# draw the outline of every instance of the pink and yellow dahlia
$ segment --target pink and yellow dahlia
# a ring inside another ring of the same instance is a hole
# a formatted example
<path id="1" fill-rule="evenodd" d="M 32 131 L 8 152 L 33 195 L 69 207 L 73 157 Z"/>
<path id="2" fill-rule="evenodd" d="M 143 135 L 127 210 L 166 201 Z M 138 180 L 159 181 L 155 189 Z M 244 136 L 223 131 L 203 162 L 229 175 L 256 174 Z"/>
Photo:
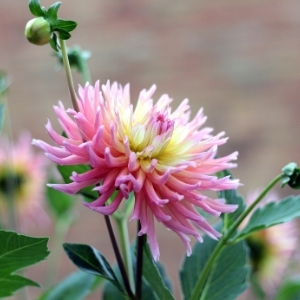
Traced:
<path id="1" fill-rule="evenodd" d="M 141 91 L 135 109 L 130 101 L 129 85 L 123 87 L 115 83 L 102 85 L 101 90 L 98 81 L 94 87 L 88 84 L 84 88 L 80 87 L 78 93 L 78 111 L 71 109 L 66 110 L 61 102 L 54 109 L 66 137 L 54 131 L 50 122 L 46 126 L 47 131 L 57 146 L 52 146 L 40 140 L 34 140 L 34 144 L 43 149 L 51 160 L 60 165 L 71 165 L 84 164 L 92 166 L 90 170 L 82 174 L 73 173 L 70 184 L 55 184 L 50 186 L 65 193 L 74 194 L 86 186 L 97 185 L 94 189 L 99 192 L 99 197 L 91 203 L 85 203 L 89 208 L 102 214 L 113 214 L 124 199 L 128 199 L 130 193 L 134 193 L 135 198 L 134 207 L 131 219 L 138 219 L 142 225 L 139 235 L 146 234 L 154 258 L 158 260 L 159 250 L 155 230 L 154 219 L 162 223 L 177 234 L 182 240 L 189 254 L 191 253 L 190 236 L 202 241 L 199 230 L 216 239 L 221 235 L 211 226 L 199 212 L 203 211 L 215 216 L 234 211 L 236 206 L 226 204 L 223 199 L 213 199 L 201 193 L 205 191 L 218 191 L 228 189 L 237 189 L 239 182 L 228 177 L 220 178 L 214 175 L 216 172 L 236 166 L 231 161 L 237 159 L 237 151 L 225 157 L 216 157 L 217 148 L 226 142 L 223 131 L 215 136 L 211 135 L 212 128 L 201 128 L 206 120 L 201 109 L 193 120 L 189 122 L 190 113 L 188 100 L 184 100 L 175 111 L 171 112 L 170 104 L 173 100 L 167 95 L 162 95 L 154 105 L 152 97 L 156 89 L 154 85 L 148 90 Z M 114 195 L 113 201 L 107 201 Z"/>
<path id="2" fill-rule="evenodd" d="M 47 159 L 40 153 L 34 153 L 31 143 L 31 135 L 27 132 L 23 132 L 19 137 L 18 141 L 14 143 L 3 137 L 0 140 L 0 221 L 3 223 L 8 223 L 11 216 L 9 212 L 9 206 L 14 210 L 18 228 L 18 230 L 27 230 L 30 223 L 44 224 L 50 221 L 44 209 L 44 201 L 45 197 L 44 193 L 46 181 L 46 171 Z"/>

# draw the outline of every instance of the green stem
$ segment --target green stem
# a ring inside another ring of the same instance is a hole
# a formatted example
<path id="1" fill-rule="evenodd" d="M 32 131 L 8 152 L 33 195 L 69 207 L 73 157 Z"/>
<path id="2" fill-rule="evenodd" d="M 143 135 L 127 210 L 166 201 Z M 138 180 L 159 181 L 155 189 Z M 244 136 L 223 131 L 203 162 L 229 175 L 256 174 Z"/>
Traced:
<path id="1" fill-rule="evenodd" d="M 214 249 L 202 271 L 201 275 L 196 283 L 190 300 L 197 300 L 202 299 L 201 295 L 201 291 L 202 291 L 206 282 L 212 267 L 219 254 L 227 242 L 236 231 L 239 226 L 248 215 L 253 209 L 264 197 L 271 189 L 274 185 L 280 181 L 282 177 L 282 173 L 273 179 L 267 186 L 264 190 L 258 197 L 239 217 L 235 222 L 228 230 L 220 240 L 215 249 Z"/>
<path id="2" fill-rule="evenodd" d="M 128 230 L 128 221 L 126 217 L 120 217 L 122 216 L 114 218 L 116 222 L 120 241 L 120 246 L 123 259 L 126 271 L 128 275 L 130 286 L 133 291 L 135 290 L 134 285 L 134 278 L 132 262 L 130 244 L 130 242 Z"/>
<path id="3" fill-rule="evenodd" d="M 55 283 L 58 272 L 58 269 L 60 265 L 59 261 L 61 256 L 62 247 L 61 247 L 65 237 L 73 220 L 72 216 L 68 216 L 65 218 L 59 219 L 55 222 L 54 235 L 52 239 L 52 249 L 50 259 L 50 263 L 47 269 L 46 278 L 46 284 L 49 288 L 50 287 Z"/>
<path id="4" fill-rule="evenodd" d="M 67 78 L 68 85 L 71 98 L 74 110 L 77 112 L 79 111 L 78 105 L 77 103 L 77 99 L 74 87 L 72 75 L 68 57 L 66 46 L 66 44 L 64 40 L 60 39 L 60 44 L 63 62 Z"/>

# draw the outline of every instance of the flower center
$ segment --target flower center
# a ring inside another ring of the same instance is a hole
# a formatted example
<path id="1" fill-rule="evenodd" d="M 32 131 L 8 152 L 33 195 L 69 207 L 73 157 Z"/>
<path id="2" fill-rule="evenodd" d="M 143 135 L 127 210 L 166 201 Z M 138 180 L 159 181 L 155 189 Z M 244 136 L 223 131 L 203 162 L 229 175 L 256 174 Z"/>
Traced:
<path id="1" fill-rule="evenodd" d="M 145 159 L 146 158 L 157 158 L 164 148 L 169 141 L 173 131 L 174 125 L 174 121 L 169 119 L 168 113 L 166 112 L 154 112 L 148 121 L 144 124 L 138 123 L 133 126 L 129 136 L 130 146 L 131 150 L 135 152 L 139 158 Z"/>
<path id="2" fill-rule="evenodd" d="M 25 181 L 25 179 L 23 175 L 18 173 L 14 173 L 14 172 L 8 170 L 4 170 L 4 171 L 0 176 L 0 192 L 8 196 L 14 195 L 20 191 Z"/>

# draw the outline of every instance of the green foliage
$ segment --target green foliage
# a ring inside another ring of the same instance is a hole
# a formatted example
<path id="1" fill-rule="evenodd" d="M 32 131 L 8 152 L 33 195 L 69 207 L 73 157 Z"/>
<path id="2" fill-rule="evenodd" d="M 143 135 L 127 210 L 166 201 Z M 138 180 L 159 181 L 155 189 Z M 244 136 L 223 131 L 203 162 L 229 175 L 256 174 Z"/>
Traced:
<path id="1" fill-rule="evenodd" d="M 49 23 L 51 32 L 51 38 L 49 43 L 54 50 L 58 51 L 59 46 L 57 40 L 57 35 L 62 40 L 68 40 L 71 36 L 70 32 L 76 28 L 77 24 L 76 22 L 69 20 L 58 19 L 58 10 L 61 4 L 60 2 L 57 2 L 51 6 L 46 11 L 45 7 L 41 7 L 39 0 L 29 0 L 29 8 L 32 14 L 37 17 L 41 17 L 45 19 Z"/>
<path id="2" fill-rule="evenodd" d="M 298 168 L 296 163 L 292 162 L 291 162 L 282 169 L 283 176 L 282 177 L 282 187 L 286 185 L 287 183 L 291 188 L 296 189 L 300 189 L 300 168 Z"/>
<path id="3" fill-rule="evenodd" d="M 39 286 L 39 284 L 31 280 L 14 273 L 24 268 L 37 263 L 46 258 L 49 254 L 47 247 L 48 238 L 38 238 L 17 234 L 16 232 L 0 230 L 0 287 L 1 285 L 0 293 L 0 297 L 4 297 L 12 295 L 17 290 L 25 286 L 31 285 L 32 286 Z"/>
<path id="4" fill-rule="evenodd" d="M 300 278 L 299 274 L 283 282 L 274 300 L 299 300 L 300 298 Z"/>
<path id="5" fill-rule="evenodd" d="M 50 208 L 56 219 L 63 219 L 68 216 L 75 203 L 74 199 L 69 195 L 56 190 L 50 187 L 47 187 L 47 201 Z"/>
<path id="6" fill-rule="evenodd" d="M 221 191 L 218 193 L 218 197 L 221 198 L 225 199 L 227 204 L 236 205 L 238 205 L 238 208 L 232 213 L 223 214 L 222 217 L 224 221 L 224 226 L 223 230 L 224 230 L 230 227 L 243 212 L 245 210 L 246 206 L 243 197 L 238 194 L 236 190 L 223 190 L 225 191 Z M 226 170 L 224 170 L 218 174 L 220 178 L 221 177 L 230 176 L 232 179 L 232 177 L 231 173 Z"/>
<path id="7" fill-rule="evenodd" d="M 247 264 L 248 258 L 248 254 L 247 249 L 244 243 L 242 242 L 225 247 L 213 264 L 212 269 L 202 291 L 199 300 L 230 300 L 234 299 L 246 289 L 247 285 L 246 281 L 249 273 L 249 268 Z M 196 243 L 191 256 L 185 258 L 180 273 L 180 277 L 182 290 L 185 300 L 189 300 L 191 297 L 196 285 L 198 279 L 201 275 L 203 269 L 215 247 L 217 246 L 218 242 L 206 236 L 205 235 L 203 243 Z"/>
<path id="8" fill-rule="evenodd" d="M 85 272 L 78 271 L 71 274 L 58 284 L 48 290 L 40 296 L 37 300 L 82 300 L 93 291 L 95 287 L 99 285 L 100 282 L 99 277 Z"/>
<path id="9" fill-rule="evenodd" d="M 157 300 L 174 300 L 174 298 L 170 291 L 170 285 L 169 280 L 164 271 L 161 265 L 159 266 L 153 259 L 149 247 L 147 243 L 144 244 L 143 263 L 143 276 L 146 281 L 155 294 Z"/>
<path id="10" fill-rule="evenodd" d="M 108 280 L 114 284 L 121 292 L 125 293 L 123 287 L 114 272 L 109 263 L 103 255 L 96 249 L 88 245 L 79 244 L 75 244 L 65 243 L 63 246 L 66 253 L 72 262 L 80 269 L 91 274 L 97 275 L 102 277 Z"/>
<path id="11" fill-rule="evenodd" d="M 282 200 L 274 202 L 270 202 L 263 206 L 255 210 L 247 224 L 240 232 L 236 235 L 235 240 L 243 239 L 249 235 L 255 232 L 278 224 L 285 223 L 291 220 L 300 216 L 300 195 L 296 196 L 290 196 Z"/>
<path id="12" fill-rule="evenodd" d="M 87 60 L 91 57 L 91 53 L 88 51 L 82 50 L 79 46 L 75 46 L 67 49 L 67 52 L 70 66 L 73 68 L 74 68 L 80 73 L 84 73 L 85 71 L 85 65 L 87 64 Z M 59 62 L 62 66 L 63 65 L 63 61 L 62 56 L 60 52 L 57 52 L 55 53 L 59 60 Z"/>
<path id="13" fill-rule="evenodd" d="M 72 172 L 75 172 L 79 174 L 86 172 L 90 170 L 90 166 L 86 165 L 81 165 L 71 166 L 65 165 L 63 166 L 57 165 L 58 170 L 62 176 L 65 183 L 70 183 L 72 182 L 70 178 L 72 174 Z M 82 195 L 83 195 L 86 201 L 89 202 L 93 201 L 99 197 L 97 191 L 96 191 L 91 190 L 95 187 L 90 186 L 92 187 L 88 187 L 81 189 L 78 193 Z"/>
<path id="14" fill-rule="evenodd" d="M 144 250 L 143 269 L 142 292 L 142 300 L 147 300 L 174 299 L 170 292 L 171 288 L 171 284 L 170 280 L 167 276 L 165 270 L 163 266 L 160 262 L 154 262 L 148 246 L 145 244 L 148 248 Z M 106 282 L 104 286 L 103 296 L 102 300 L 116 300 L 114 299 L 123 300 L 128 300 L 128 298 L 123 294 L 110 282 Z M 133 264 L 135 267 L 135 256 L 134 258 L 135 247 L 134 243 L 131 248 L 132 256 L 133 260 Z M 116 265 L 113 267 L 117 277 L 119 278 L 121 277 L 118 266 Z M 165 296 L 169 296 L 169 298 L 165 298 Z M 148 280 L 145 279 L 149 276 Z M 151 286 L 149 283 L 151 280 Z"/>

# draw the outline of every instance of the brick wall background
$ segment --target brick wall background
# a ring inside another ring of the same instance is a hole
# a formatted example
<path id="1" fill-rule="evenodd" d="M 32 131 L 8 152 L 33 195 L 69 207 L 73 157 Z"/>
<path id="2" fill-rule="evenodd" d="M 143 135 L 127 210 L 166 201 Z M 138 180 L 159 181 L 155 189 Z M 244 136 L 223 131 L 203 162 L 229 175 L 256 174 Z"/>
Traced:
<path id="1" fill-rule="evenodd" d="M 136 99 L 140 89 L 149 88 L 154 82 L 158 87 L 156 94 L 157 98 L 163 93 L 168 93 L 174 100 L 174 108 L 183 98 L 190 98 L 193 116 L 201 106 L 208 117 L 207 125 L 215 128 L 215 133 L 225 130 L 230 139 L 227 144 L 220 148 L 220 154 L 224 155 L 239 150 L 239 167 L 232 172 L 244 185 L 239 192 L 246 193 L 254 188 L 264 186 L 274 177 L 288 161 L 300 161 L 299 118 L 300 104 L 300 2 L 296 0 L 254 0 L 250 1 L 190 0 L 185 1 L 171 0 L 118 1 L 92 0 L 76 1 L 64 0 L 60 10 L 60 17 L 78 21 L 78 27 L 68 45 L 79 45 L 84 49 L 91 51 L 90 67 L 93 80 L 127 82 L 131 85 L 132 99 Z M 25 0 L 0 0 L 0 68 L 9 74 L 12 83 L 9 91 L 10 131 L 13 138 L 24 128 L 30 130 L 35 138 L 48 139 L 44 128 L 47 118 L 56 123 L 52 107 L 61 98 L 67 107 L 70 103 L 64 72 L 56 70 L 56 62 L 49 47 L 36 47 L 28 43 L 23 36 L 25 24 L 31 17 Z M 68 242 L 89 243 L 102 250 L 109 258 L 113 258 L 102 218 L 79 205 L 78 222 L 72 228 L 67 238 Z M 184 250 L 176 236 L 158 226 L 162 262 L 167 264 L 168 272 L 178 286 L 176 272 Z M 61 267 L 61 276 L 75 269 L 67 260 Z M 48 8 L 53 2 L 48 0 L 41 3 Z M 80 78 L 75 73 L 75 82 L 80 83 Z M 278 192 L 282 195 L 289 194 L 289 190 Z M 88 299 L 99 299 L 98 294 Z M 33 279 L 39 271 L 34 269 Z"/>

